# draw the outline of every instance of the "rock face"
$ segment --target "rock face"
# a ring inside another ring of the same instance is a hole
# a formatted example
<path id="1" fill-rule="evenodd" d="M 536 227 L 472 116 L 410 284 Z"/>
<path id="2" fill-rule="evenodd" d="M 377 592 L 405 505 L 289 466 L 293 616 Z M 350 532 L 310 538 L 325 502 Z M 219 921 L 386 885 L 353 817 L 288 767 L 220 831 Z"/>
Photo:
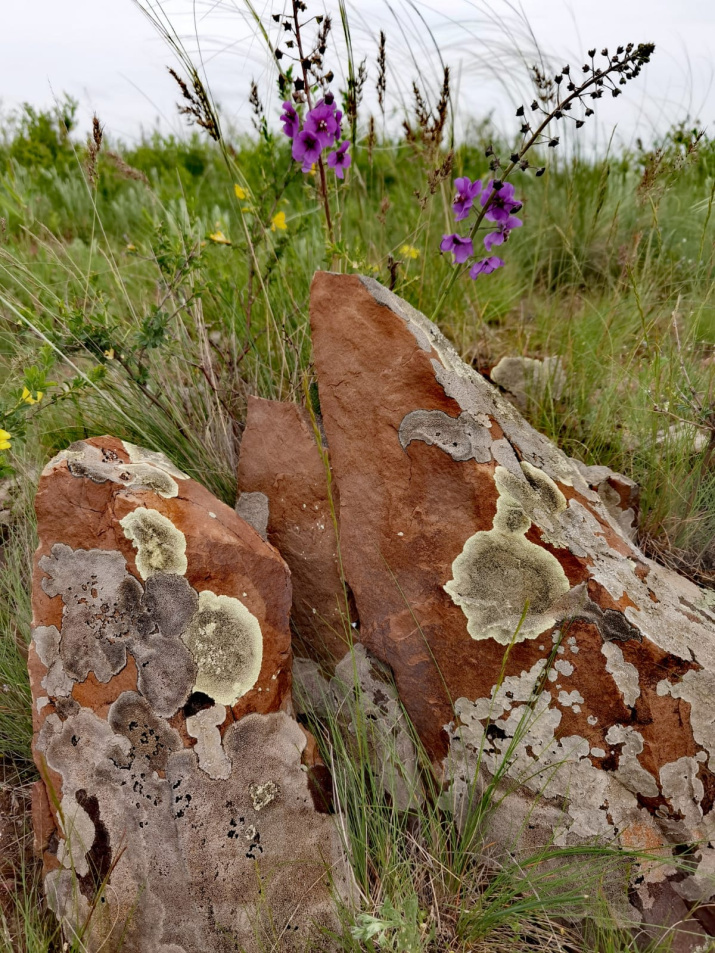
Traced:
<path id="1" fill-rule="evenodd" d="M 335 528 L 331 511 L 326 470 L 309 413 L 296 405 L 249 397 L 238 471 L 238 511 L 245 513 L 250 507 L 267 529 L 267 539 L 278 549 L 290 568 L 293 593 L 292 621 L 297 634 L 297 645 L 329 666 L 344 656 L 348 646 L 346 622 L 351 611 L 350 598 L 341 582 Z M 334 508 L 339 509 L 338 490 L 332 487 Z"/>
<path id="2" fill-rule="evenodd" d="M 635 848 L 659 849 L 674 862 L 642 869 L 629 897 L 646 921 L 685 919 L 692 905 L 712 897 L 715 868 L 715 716 L 715 615 L 712 598 L 693 584 L 647 560 L 630 539 L 637 496 L 634 485 L 605 468 L 585 466 L 569 458 L 527 424 L 507 398 L 463 362 L 431 322 L 370 278 L 318 273 L 312 288 L 311 320 L 322 417 L 339 504 L 342 563 L 359 615 L 358 641 L 393 672 L 399 695 L 445 785 L 445 803 L 463 813 L 478 762 L 485 777 L 501 771 L 507 783 L 521 782 L 521 793 L 509 799 L 511 817 L 529 818 L 537 833 L 566 845 L 600 838 Z M 276 535 L 284 517 L 274 505 L 277 468 L 269 455 L 253 475 L 267 497 Z M 676 869 L 676 854 L 687 850 L 688 867 Z M 499 767 L 508 753 L 513 758 L 506 772 Z M 696 935 L 705 929 L 699 922 L 689 921 Z"/>
<path id="3" fill-rule="evenodd" d="M 33 588 L 34 629 L 29 658 L 35 719 L 35 759 L 43 780 L 35 790 L 35 836 L 44 853 L 46 895 L 69 936 L 83 931 L 88 951 L 155 953 L 279 949 L 298 950 L 320 939 L 319 926 L 336 926 L 330 883 L 347 890 L 338 836 L 332 821 L 313 800 L 310 763 L 301 763 L 311 741 L 291 716 L 289 611 L 291 594 L 288 570 L 276 552 L 236 514 L 158 455 L 106 436 L 75 444 L 55 457 L 42 474 L 36 504 L 40 537 Z"/>

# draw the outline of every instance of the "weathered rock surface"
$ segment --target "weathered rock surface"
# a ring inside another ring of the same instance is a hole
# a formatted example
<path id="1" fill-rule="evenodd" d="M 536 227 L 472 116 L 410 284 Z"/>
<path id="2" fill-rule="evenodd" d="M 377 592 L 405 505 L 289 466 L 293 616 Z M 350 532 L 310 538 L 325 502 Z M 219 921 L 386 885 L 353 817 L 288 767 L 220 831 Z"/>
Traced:
<path id="1" fill-rule="evenodd" d="M 297 645 L 307 653 L 325 662 L 327 666 L 343 657 L 348 647 L 346 627 L 351 609 L 350 598 L 341 582 L 336 535 L 328 491 L 328 478 L 309 413 L 296 405 L 250 397 L 238 468 L 239 513 L 249 508 L 264 515 L 268 540 L 276 547 L 290 568 L 293 594 L 292 621 L 298 636 Z M 339 509 L 339 498 L 337 488 L 333 487 L 333 505 Z"/>
<path id="2" fill-rule="evenodd" d="M 107 437 L 77 443 L 55 457 L 42 474 L 36 504 L 40 537 L 33 588 L 34 629 L 30 655 L 36 761 L 44 782 L 35 792 L 36 839 L 44 852 L 47 901 L 73 937 L 89 922 L 84 938 L 89 951 L 153 953 L 281 949 L 302 950 L 307 942 L 320 945 L 319 926 L 336 927 L 330 883 L 347 890 L 339 839 L 333 821 L 313 803 L 307 735 L 291 717 L 289 611 L 291 595 L 288 569 L 273 548 L 239 517 L 159 455 Z"/>
<path id="3" fill-rule="evenodd" d="M 323 424 L 340 501 L 339 517 L 342 564 L 360 616 L 356 639 L 393 671 L 399 695 L 445 783 L 445 802 L 460 814 L 477 766 L 492 775 L 508 752 L 514 756 L 505 778 L 521 781 L 521 795 L 511 795 L 509 813 L 537 828 L 532 836 L 567 844 L 603 839 L 634 848 L 658 849 L 673 862 L 644 867 L 632 885 L 630 900 L 644 918 L 656 923 L 687 918 L 690 907 L 715 895 L 715 707 L 715 614 L 711 594 L 646 559 L 631 540 L 638 488 L 602 467 L 587 467 L 567 457 L 528 424 L 498 390 L 463 362 L 428 319 L 371 279 L 320 273 L 313 279 L 311 321 Z M 272 459 L 263 457 L 261 479 L 272 510 L 274 502 Z M 700 921 L 687 921 L 697 935 L 705 931 Z M 675 866 L 685 849 L 688 869 Z M 279 534 L 281 517 L 276 511 L 274 529 Z"/>
<path id="4" fill-rule="evenodd" d="M 560 357 L 546 357 L 542 360 L 520 356 L 505 356 L 490 371 L 491 380 L 504 390 L 517 408 L 523 411 L 539 405 L 548 397 L 558 401 L 563 394 L 566 384 L 566 376 Z"/>
<path id="5" fill-rule="evenodd" d="M 343 737 L 350 746 L 356 763 L 367 757 L 371 766 L 372 776 L 399 810 L 406 810 L 423 802 L 423 794 L 419 758 L 407 721 L 388 668 L 368 652 L 362 644 L 357 643 L 341 658 L 331 678 L 313 659 L 295 658 L 293 671 L 298 709 L 340 725 Z"/>

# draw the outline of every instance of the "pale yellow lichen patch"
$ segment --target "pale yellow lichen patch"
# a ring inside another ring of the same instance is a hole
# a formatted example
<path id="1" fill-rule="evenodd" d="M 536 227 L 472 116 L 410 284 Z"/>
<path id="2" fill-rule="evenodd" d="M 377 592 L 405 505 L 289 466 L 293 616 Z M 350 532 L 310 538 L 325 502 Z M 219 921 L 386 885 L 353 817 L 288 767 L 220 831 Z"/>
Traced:
<path id="1" fill-rule="evenodd" d="M 534 638 L 551 628 L 557 622 L 556 605 L 569 591 L 569 582 L 560 563 L 551 553 L 526 539 L 525 535 L 534 518 L 543 514 L 547 518 L 563 510 L 567 503 L 556 486 L 546 475 L 527 464 L 522 464 L 526 479 L 522 482 L 502 467 L 495 469 L 495 482 L 500 493 L 492 530 L 478 532 L 468 539 L 452 566 L 453 577 L 444 587 L 455 603 L 461 607 L 467 619 L 467 630 L 474 640 L 492 638 L 504 645 L 509 644 L 514 637 L 524 610 L 529 607 L 515 641 Z"/>
<path id="2" fill-rule="evenodd" d="M 137 446 L 127 441 L 123 441 L 123 445 L 130 459 L 133 464 L 147 463 L 164 471 L 168 474 L 175 478 L 183 480 L 188 480 L 189 476 L 176 467 L 171 462 L 163 453 L 149 450 Z"/>
<path id="3" fill-rule="evenodd" d="M 255 685 L 261 670 L 263 641 L 260 625 L 257 619 L 238 599 L 204 590 L 200 592 L 198 609 L 181 638 L 193 657 L 198 669 L 194 691 L 204 692 L 218 704 L 231 706 Z"/>
<path id="4" fill-rule="evenodd" d="M 258 812 L 266 807 L 278 798 L 280 792 L 277 784 L 272 781 L 268 781 L 262 784 L 255 783 L 249 784 L 249 791 L 254 809 Z"/>
<path id="5" fill-rule="evenodd" d="M 156 510 L 149 508 L 138 508 L 125 516 L 120 522 L 126 537 L 131 540 L 137 552 L 136 559 L 137 569 L 144 580 L 159 572 L 184 575 L 187 569 L 186 546 L 186 537 L 171 521 Z"/>

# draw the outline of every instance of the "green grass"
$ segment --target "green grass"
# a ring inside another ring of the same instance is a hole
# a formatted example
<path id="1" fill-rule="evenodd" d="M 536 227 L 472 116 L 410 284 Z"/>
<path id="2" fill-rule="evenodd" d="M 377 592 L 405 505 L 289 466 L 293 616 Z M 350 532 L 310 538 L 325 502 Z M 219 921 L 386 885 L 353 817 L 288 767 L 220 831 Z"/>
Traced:
<path id="1" fill-rule="evenodd" d="M 28 108 L 3 129 L 0 142 L 0 425 L 12 435 L 0 465 L 9 492 L 0 566 L 0 757 L 24 786 L 32 779 L 30 695 L 24 659 L 29 639 L 31 560 L 36 543 L 31 501 L 38 472 L 48 457 L 75 439 L 107 432 L 162 451 L 231 506 L 235 498 L 235 471 L 247 395 L 303 401 L 311 383 L 308 296 L 312 275 L 318 267 L 373 274 L 430 316 L 451 271 L 438 249 L 440 237 L 451 230 L 452 177 L 487 175 L 485 147 L 493 142 L 508 156 L 511 146 L 484 122 L 454 149 L 450 174 L 429 178 L 448 158 L 446 146 L 418 136 L 368 139 L 368 116 L 358 116 L 354 164 L 345 185 L 329 185 L 335 240 L 329 242 L 314 176 L 300 173 L 281 134 L 241 137 L 224 130 L 223 141 L 153 136 L 130 148 L 105 140 L 93 167 L 67 100 L 49 114 Z M 641 540 L 648 552 L 711 585 L 715 579 L 715 386 L 714 240 L 715 142 L 704 136 L 693 151 L 684 125 L 666 134 L 657 149 L 613 152 L 600 158 L 553 154 L 544 177 L 517 176 L 525 224 L 503 248 L 508 267 L 476 282 L 458 281 L 438 323 L 466 359 L 485 372 L 504 355 L 561 356 L 568 385 L 558 401 L 549 396 L 530 409 L 531 422 L 572 455 L 622 471 L 642 486 Z M 483 849 L 488 818 L 498 798 L 493 790 L 482 796 L 462 834 L 446 822 L 435 795 L 414 812 L 396 812 L 355 750 L 370 743 L 360 732 L 348 740 L 341 725 L 312 718 L 312 725 L 333 774 L 363 907 L 357 915 L 347 912 L 339 948 L 352 953 L 551 949 L 615 953 L 636 950 L 632 933 L 612 923 L 606 898 L 630 858 L 601 846 L 576 854 L 546 849 L 497 861 Z M 2 949 L 59 951 L 61 939 L 42 911 L 36 872 L 30 865 L 20 871 L 15 914 L 0 928 Z M 271 227 L 276 213 L 285 212 L 287 229 Z M 23 401 L 23 388 L 42 401 Z M 667 938 L 652 945 L 666 952 Z"/>

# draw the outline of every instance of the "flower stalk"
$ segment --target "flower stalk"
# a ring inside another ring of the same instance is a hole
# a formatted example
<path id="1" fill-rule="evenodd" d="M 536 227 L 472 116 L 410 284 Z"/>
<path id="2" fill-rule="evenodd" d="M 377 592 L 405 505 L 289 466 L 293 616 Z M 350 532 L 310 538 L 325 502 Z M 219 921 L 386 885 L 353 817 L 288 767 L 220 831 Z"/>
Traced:
<path id="1" fill-rule="evenodd" d="M 526 118 L 523 104 L 515 114 L 522 119 L 521 133 L 522 139 L 521 145 L 511 156 L 508 164 L 498 179 L 494 180 L 492 190 L 473 223 L 467 240 L 473 242 L 482 223 L 495 203 L 499 192 L 515 169 L 526 171 L 530 166 L 524 156 L 534 146 L 543 142 L 546 129 L 554 121 L 569 119 L 575 122 L 576 128 L 581 128 L 594 110 L 583 101 L 586 96 L 594 100 L 601 98 L 605 90 L 610 90 L 614 98 L 622 93 L 620 87 L 639 74 L 643 65 L 647 64 L 655 48 L 654 44 L 629 44 L 625 48 L 620 45 L 611 57 L 606 47 L 600 52 L 608 61 L 604 69 L 595 66 L 596 49 L 587 51 L 591 62 L 583 65 L 581 70 L 589 76 L 581 83 L 577 85 L 571 77 L 570 67 L 566 66 L 554 77 L 553 85 L 559 91 L 556 104 L 548 111 L 535 99 L 531 105 L 531 112 L 541 111 L 545 115 L 534 131 Z M 456 266 L 447 280 L 433 312 L 432 319 L 437 320 L 456 281 L 469 266 L 468 261 L 455 258 Z M 501 169 L 501 163 L 491 147 L 486 152 L 491 158 L 490 168 L 495 171 Z M 583 118 L 577 119 L 569 114 L 576 100 L 584 107 Z M 466 216 L 461 214 L 460 196 L 455 204 L 455 212 L 458 220 Z M 559 146 L 559 137 L 548 139 L 548 148 Z M 487 267 L 477 270 L 473 265 L 473 277 L 481 273 L 488 273 Z M 546 170 L 542 167 L 535 172 L 540 177 Z M 502 243 L 497 239 L 493 239 L 494 244 Z M 563 88 L 567 92 L 564 97 L 561 92 Z M 618 85 L 613 81 L 618 75 Z"/>

